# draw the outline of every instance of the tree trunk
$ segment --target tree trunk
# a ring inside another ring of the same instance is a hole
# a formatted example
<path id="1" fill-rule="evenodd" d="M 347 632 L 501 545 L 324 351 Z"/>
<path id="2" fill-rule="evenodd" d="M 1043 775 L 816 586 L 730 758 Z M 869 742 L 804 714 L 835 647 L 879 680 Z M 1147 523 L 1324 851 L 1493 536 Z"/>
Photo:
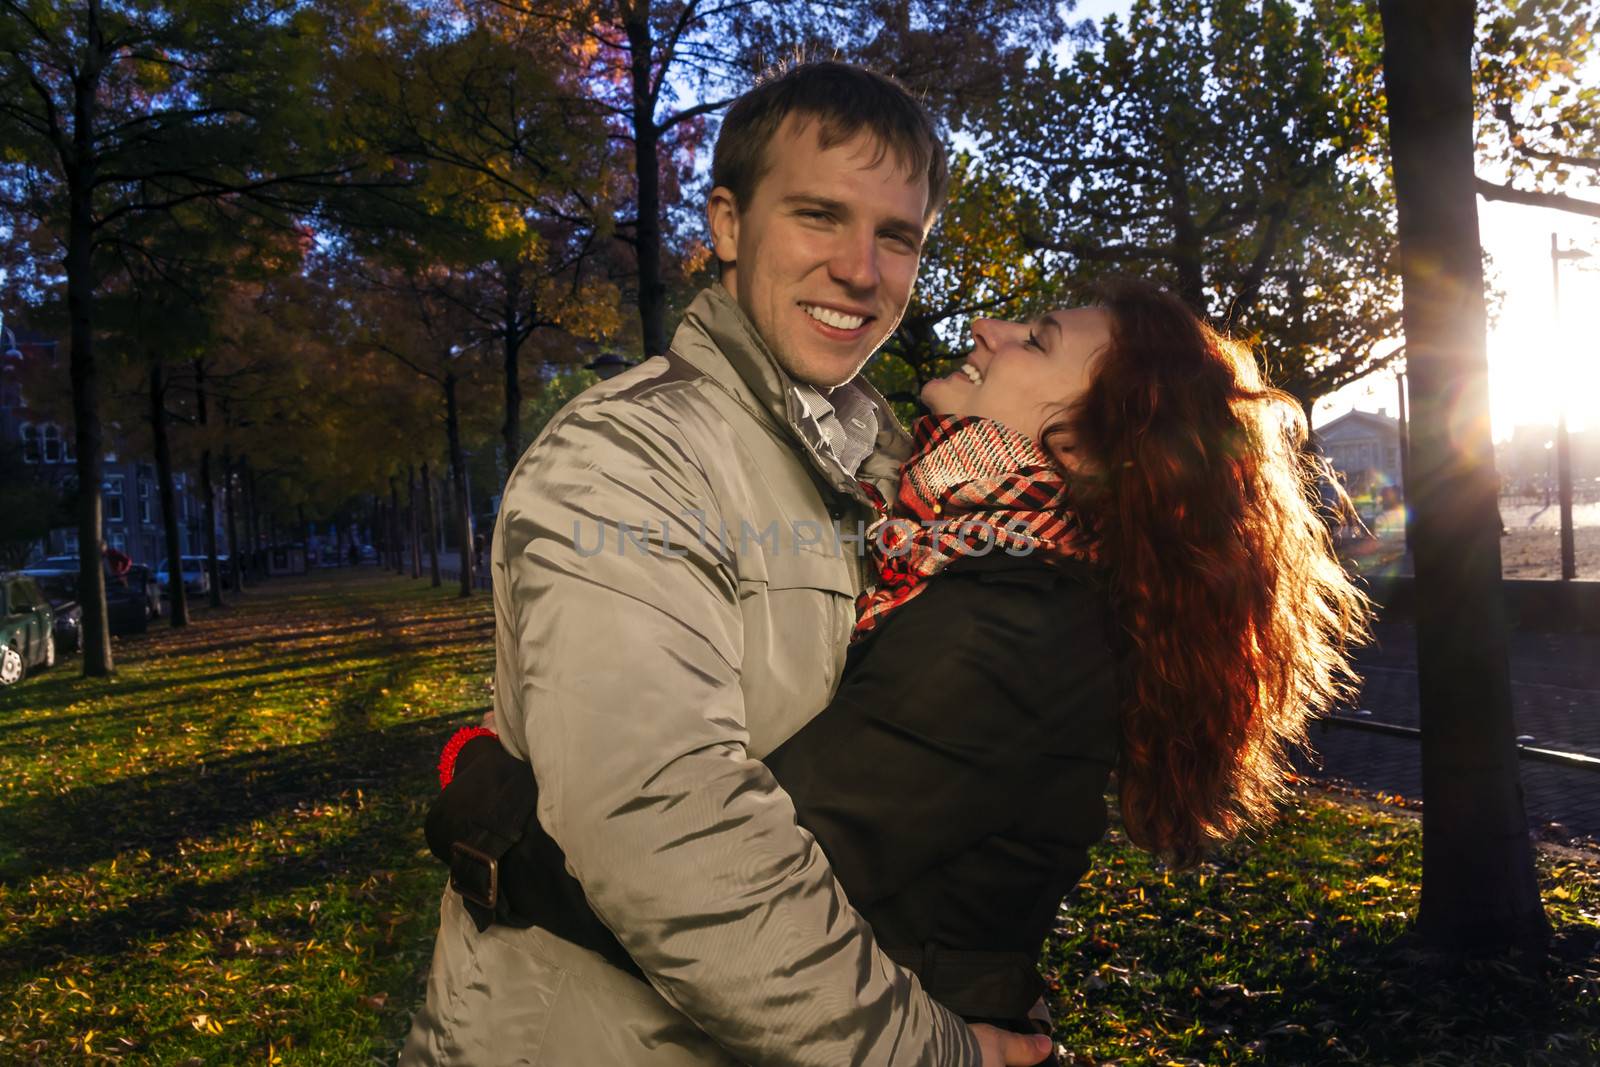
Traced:
<path id="1" fill-rule="evenodd" d="M 509 299 L 504 322 L 505 334 L 503 340 L 504 386 L 504 400 L 505 408 L 502 432 L 505 452 L 505 469 L 507 478 L 521 454 L 520 433 L 520 410 L 522 401 L 519 358 L 520 344 L 516 312 Z"/>
<path id="2" fill-rule="evenodd" d="M 209 602 L 211 607 L 218 608 L 222 605 L 221 590 L 222 586 L 216 533 L 215 492 L 212 470 L 212 451 L 207 447 L 202 450 L 200 464 L 200 475 L 202 499 L 202 520 L 205 526 L 205 539 L 209 585 Z M 204 365 L 200 359 L 192 360 L 195 375 L 198 425 L 205 427 L 208 420 L 208 401 L 204 386 Z"/>
<path id="3" fill-rule="evenodd" d="M 372 523 L 373 527 L 372 540 L 377 564 L 382 569 L 387 568 L 388 552 L 387 528 L 384 505 L 382 499 L 374 493 L 372 506 L 373 514 Z"/>
<path id="4" fill-rule="evenodd" d="M 1180 160 L 1173 159 L 1165 176 L 1172 204 L 1170 221 L 1174 234 L 1174 264 L 1176 268 L 1176 293 L 1195 314 L 1203 319 L 1209 319 L 1209 308 L 1205 293 L 1204 264 L 1205 258 L 1204 237 L 1194 220 L 1187 174 Z"/>
<path id="5" fill-rule="evenodd" d="M 67 167 L 69 220 L 65 262 L 71 351 L 70 367 L 77 461 L 79 564 L 78 598 L 82 607 L 83 676 L 108 678 L 113 672 L 102 549 L 103 504 L 102 493 L 103 473 L 98 371 L 94 350 L 93 323 L 95 288 L 92 254 L 94 240 L 92 155 L 97 79 L 80 78 L 74 92 L 73 158 Z"/>
<path id="6" fill-rule="evenodd" d="M 389 563 L 396 574 L 403 574 L 405 551 L 402 522 L 402 515 L 397 486 L 397 476 L 392 474 L 389 477 L 390 499 L 388 512 L 389 528 L 391 540 L 391 554 Z"/>
<path id="7" fill-rule="evenodd" d="M 460 543 L 460 597 L 471 597 L 473 590 L 473 549 L 471 533 L 471 511 L 465 488 L 465 461 L 460 442 L 457 394 L 457 380 L 453 372 L 446 375 L 444 387 L 447 411 L 446 424 L 455 515 Z"/>
<path id="8" fill-rule="evenodd" d="M 437 588 L 442 586 L 439 563 L 439 533 L 435 512 L 429 463 L 425 461 L 421 466 L 421 475 L 426 532 L 430 561 L 431 586 Z"/>
<path id="9" fill-rule="evenodd" d="M 410 550 L 411 578 L 416 579 L 421 578 L 422 560 L 422 547 L 421 543 L 416 471 L 414 465 L 408 463 L 408 494 L 407 513 Z"/>
<path id="10" fill-rule="evenodd" d="M 253 581 L 260 582 L 264 576 L 264 569 L 261 565 L 261 516 L 258 497 L 256 473 L 247 456 L 241 456 L 238 462 L 245 480 L 247 508 L 246 536 L 250 539 L 246 554 L 248 568 Z"/>
<path id="11" fill-rule="evenodd" d="M 637 187 L 636 249 L 638 268 L 638 296 L 645 358 L 663 354 L 667 346 L 665 323 L 665 285 L 662 274 L 658 133 L 655 122 L 652 87 L 654 42 L 650 19 L 650 2 L 632 4 L 625 25 L 631 56 L 632 131 L 634 140 Z"/>
<path id="12" fill-rule="evenodd" d="M 205 526 L 205 545 L 209 586 L 208 603 L 215 608 L 222 606 L 222 583 L 216 529 L 216 514 L 215 489 L 212 470 L 213 460 L 211 449 L 202 449 L 200 465 L 202 502 L 202 521 Z"/>
<path id="13" fill-rule="evenodd" d="M 238 476 L 229 450 L 225 446 L 222 460 L 225 488 L 225 521 L 230 560 L 229 567 L 231 584 L 237 598 L 244 590 L 243 571 L 240 556 L 236 500 L 238 485 Z"/>
<path id="14" fill-rule="evenodd" d="M 1514 741 L 1506 613 L 1502 594 L 1497 488 L 1488 416 L 1482 264 L 1476 203 L 1471 59 L 1475 13 L 1473 0 L 1381 0 L 1386 90 L 1398 215 L 1404 300 L 1403 321 L 1411 388 L 1410 438 L 1423 793 L 1423 880 L 1417 928 L 1427 943 L 1447 950 L 1490 951 L 1513 947 L 1542 952 L 1550 933 L 1538 891 Z"/>
<path id="15" fill-rule="evenodd" d="M 150 416 L 155 448 L 163 526 L 166 534 L 166 558 L 168 570 L 169 624 L 176 629 L 189 623 L 187 597 L 182 568 L 181 535 L 178 519 L 165 405 L 166 387 L 162 365 L 158 359 L 152 357 L 150 372 Z"/>

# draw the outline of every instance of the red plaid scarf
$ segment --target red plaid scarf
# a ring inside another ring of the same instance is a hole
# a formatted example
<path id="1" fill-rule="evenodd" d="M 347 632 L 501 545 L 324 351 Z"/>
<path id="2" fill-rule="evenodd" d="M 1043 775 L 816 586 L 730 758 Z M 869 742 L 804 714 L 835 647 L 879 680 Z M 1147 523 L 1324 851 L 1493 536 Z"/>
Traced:
<path id="1" fill-rule="evenodd" d="M 1019 556 L 1041 551 L 1046 559 L 1082 558 L 1094 563 L 1098 557 L 1088 531 L 1069 508 L 1065 478 L 1034 440 L 993 420 L 970 416 L 928 416 L 917 420 L 914 429 L 915 448 L 903 467 L 894 511 L 878 524 L 868 542 L 880 585 L 859 597 L 853 642 L 872 630 L 890 612 L 921 592 L 927 580 L 961 557 L 1003 551 Z M 872 496 L 882 509 L 881 495 Z"/>

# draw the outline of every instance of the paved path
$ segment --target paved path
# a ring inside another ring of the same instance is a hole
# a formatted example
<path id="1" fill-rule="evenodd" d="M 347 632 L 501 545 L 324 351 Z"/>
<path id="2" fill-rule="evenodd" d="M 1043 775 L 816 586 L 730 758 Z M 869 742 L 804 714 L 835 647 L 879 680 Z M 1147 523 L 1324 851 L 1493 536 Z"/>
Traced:
<path id="1" fill-rule="evenodd" d="M 1513 634 L 1511 666 L 1516 729 L 1537 747 L 1600 757 L 1600 635 L 1517 634 Z M 1420 741 L 1329 724 L 1312 726 L 1311 742 L 1323 759 L 1322 770 L 1303 766 L 1308 776 L 1340 779 L 1360 787 L 1415 799 L 1421 798 Z M 1378 642 L 1359 657 L 1360 670 L 1366 682 L 1354 707 L 1371 712 L 1370 721 L 1419 727 L 1414 626 L 1387 622 L 1376 627 Z M 1557 766 L 1524 758 L 1520 765 L 1530 823 L 1536 830 L 1558 822 L 1573 836 L 1600 839 L 1600 772 Z"/>

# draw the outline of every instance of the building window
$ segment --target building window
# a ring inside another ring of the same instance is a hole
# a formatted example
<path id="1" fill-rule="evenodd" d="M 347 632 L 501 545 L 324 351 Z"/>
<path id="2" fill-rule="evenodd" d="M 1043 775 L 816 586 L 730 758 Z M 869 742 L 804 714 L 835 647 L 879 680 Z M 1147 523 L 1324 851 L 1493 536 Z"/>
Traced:
<path id="1" fill-rule="evenodd" d="M 62 462 L 61 437 L 59 428 L 54 424 L 42 424 L 39 428 L 40 446 L 43 462 L 47 464 L 55 464 Z"/>
<path id="2" fill-rule="evenodd" d="M 1397 446 L 1390 445 L 1385 447 L 1385 463 L 1387 469 L 1394 469 L 1397 464 Z"/>
<path id="3" fill-rule="evenodd" d="M 36 427 L 30 423 L 22 423 L 20 429 L 23 458 L 25 463 L 35 464 L 40 462 L 40 455 L 39 444 Z"/>
<path id="4" fill-rule="evenodd" d="M 108 522 L 122 522 L 124 518 L 123 492 L 124 482 L 123 476 L 118 475 L 106 478 L 102 486 L 104 519 Z"/>
<path id="5" fill-rule="evenodd" d="M 152 499 L 153 495 L 151 482 L 141 477 L 138 481 L 138 489 L 140 522 L 145 525 L 152 525 L 154 521 L 152 515 Z"/>

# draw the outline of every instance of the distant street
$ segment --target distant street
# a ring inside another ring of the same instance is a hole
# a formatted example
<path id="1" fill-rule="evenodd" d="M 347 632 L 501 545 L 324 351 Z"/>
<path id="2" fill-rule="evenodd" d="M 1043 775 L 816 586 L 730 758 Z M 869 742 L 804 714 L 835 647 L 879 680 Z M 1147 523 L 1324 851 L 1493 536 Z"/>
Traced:
<path id="1" fill-rule="evenodd" d="M 1511 666 L 1516 730 L 1532 746 L 1600 757 L 1600 635 L 1513 633 Z M 1420 742 L 1413 738 L 1388 735 L 1332 724 L 1313 726 L 1310 739 L 1324 761 L 1323 769 L 1304 768 L 1310 776 L 1339 779 L 1360 787 L 1417 799 L 1421 797 Z M 1409 624 L 1379 624 L 1376 645 L 1359 656 L 1360 670 L 1366 682 L 1354 708 L 1370 712 L 1369 720 L 1417 728 L 1419 724 L 1414 627 Z M 1523 758 L 1521 772 L 1530 824 L 1537 829 L 1559 822 L 1573 836 L 1600 839 L 1600 772 L 1558 766 Z"/>

